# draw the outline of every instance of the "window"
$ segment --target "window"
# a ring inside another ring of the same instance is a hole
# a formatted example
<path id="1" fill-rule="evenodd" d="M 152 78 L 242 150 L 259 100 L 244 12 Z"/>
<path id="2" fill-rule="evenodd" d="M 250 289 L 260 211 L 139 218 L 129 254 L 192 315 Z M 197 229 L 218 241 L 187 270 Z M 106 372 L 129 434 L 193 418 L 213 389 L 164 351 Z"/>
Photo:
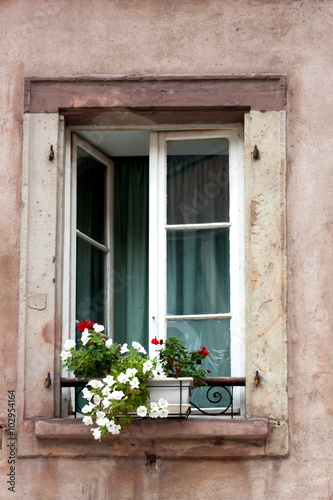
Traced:
<path id="1" fill-rule="evenodd" d="M 176 335 L 193 350 L 205 345 L 211 354 L 205 366 L 213 376 L 244 376 L 244 218 L 243 213 L 244 181 L 242 126 L 215 130 L 152 132 L 145 130 L 99 132 L 99 140 L 106 155 L 90 144 L 96 142 L 96 132 L 85 131 L 73 136 L 71 187 L 71 225 L 70 232 L 71 264 L 69 329 L 71 337 L 75 339 L 75 323 L 84 318 L 95 319 L 105 325 L 107 334 L 119 343 L 139 340 L 153 356 L 154 348 L 150 341 L 155 335 L 159 338 Z M 199 390 L 193 399 L 197 405 L 207 406 Z"/>
<path id="2" fill-rule="evenodd" d="M 59 371 L 61 342 L 69 338 L 71 290 L 70 278 L 71 237 L 70 221 L 71 207 L 71 144 L 70 135 L 73 130 L 107 156 L 112 156 L 104 146 L 115 133 L 112 129 L 126 129 L 130 132 L 158 134 L 150 157 L 156 160 L 159 151 L 157 138 L 173 123 L 185 129 L 220 129 L 223 133 L 231 129 L 218 124 L 229 123 L 244 123 L 244 184 L 245 270 L 246 418 L 231 422 L 221 419 L 187 421 L 181 426 L 188 458 L 200 456 L 210 457 L 235 456 L 235 445 L 217 446 L 213 437 L 219 436 L 223 442 L 236 435 L 246 446 L 237 449 L 237 456 L 285 455 L 288 451 L 287 346 L 286 309 L 286 78 L 282 75 L 240 76 L 103 79 L 27 79 L 25 83 L 25 101 L 22 185 L 21 247 L 18 386 L 18 396 L 22 404 L 19 423 L 20 456 L 47 455 L 54 452 L 50 438 L 58 438 L 59 455 L 82 454 L 82 439 L 89 430 L 73 419 L 61 419 L 60 375 Z M 149 430 L 146 443 L 153 437 L 157 452 L 172 454 L 178 441 L 174 439 L 174 422 L 170 421 L 152 436 Z M 108 446 L 102 449 L 88 439 L 85 444 L 90 454 L 117 454 L 118 447 Z M 242 340 L 232 326 L 237 316 L 231 311 L 233 317 L 231 322 L 231 347 Z M 260 150 L 260 159 L 256 162 L 252 157 L 254 145 Z M 262 378 L 260 388 L 253 383 L 257 369 Z M 135 453 L 130 436 L 125 456 Z M 49 150 L 51 143 L 55 152 L 53 162 L 49 161 Z M 49 371 L 52 385 L 44 385 Z M 166 426 L 169 430 L 168 442 L 164 439 Z M 141 429 L 137 428 L 137 435 L 142 439 Z M 132 144 L 127 139 L 127 153 Z"/>

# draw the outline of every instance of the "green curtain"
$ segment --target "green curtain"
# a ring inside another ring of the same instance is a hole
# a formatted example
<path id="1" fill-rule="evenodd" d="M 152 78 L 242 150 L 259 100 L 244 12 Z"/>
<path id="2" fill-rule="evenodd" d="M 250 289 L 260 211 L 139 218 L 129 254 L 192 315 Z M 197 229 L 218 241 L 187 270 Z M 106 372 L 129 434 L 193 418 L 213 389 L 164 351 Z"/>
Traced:
<path id="1" fill-rule="evenodd" d="M 114 266 L 113 274 L 114 278 L 113 288 L 114 294 L 113 312 L 114 316 L 114 340 L 119 343 L 138 341 L 148 350 L 148 190 L 149 160 L 145 157 L 125 157 L 123 158 L 115 158 L 114 177 Z"/>

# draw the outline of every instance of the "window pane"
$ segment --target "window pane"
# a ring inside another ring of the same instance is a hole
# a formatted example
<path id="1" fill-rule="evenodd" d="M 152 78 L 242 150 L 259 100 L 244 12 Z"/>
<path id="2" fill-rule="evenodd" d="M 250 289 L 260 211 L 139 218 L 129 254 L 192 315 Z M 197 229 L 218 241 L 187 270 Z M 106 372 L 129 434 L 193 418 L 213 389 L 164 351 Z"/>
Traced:
<path id="1" fill-rule="evenodd" d="M 214 229 L 179 231 L 168 231 L 167 238 L 167 314 L 175 315 L 228 313 L 230 309 L 230 285 L 229 262 L 229 228 Z"/>
<path id="2" fill-rule="evenodd" d="M 229 172 L 228 139 L 206 139 L 202 140 L 168 141 L 167 172 L 167 224 L 183 224 L 217 222 L 229 222 Z"/>
<path id="3" fill-rule="evenodd" d="M 80 238 L 77 238 L 77 265 L 76 288 L 76 320 L 89 319 L 96 319 L 99 323 L 104 324 L 104 299 L 105 294 L 104 283 L 104 253 Z"/>
<path id="4" fill-rule="evenodd" d="M 106 167 L 80 148 L 78 148 L 77 173 L 77 226 L 78 230 L 99 242 L 104 244 L 104 216 L 105 194 L 104 180 Z"/>
<path id="5" fill-rule="evenodd" d="M 224 319 L 222 320 L 206 320 L 184 321 L 171 321 L 167 323 L 167 337 L 175 336 L 181 339 L 182 343 L 187 345 L 190 350 L 198 350 L 204 345 L 210 354 L 202 363 L 202 367 L 212 371 L 206 376 L 219 377 L 229 377 L 231 373 L 230 346 L 230 319 Z M 192 390 L 190 400 L 197 406 L 203 408 L 215 408 L 228 406 L 229 402 L 229 398 L 226 393 L 220 402 L 213 398 L 214 404 L 207 399 L 207 388 L 203 387 Z M 212 393 L 220 392 L 218 388 L 213 388 Z M 221 394 L 223 397 L 223 390 Z"/>

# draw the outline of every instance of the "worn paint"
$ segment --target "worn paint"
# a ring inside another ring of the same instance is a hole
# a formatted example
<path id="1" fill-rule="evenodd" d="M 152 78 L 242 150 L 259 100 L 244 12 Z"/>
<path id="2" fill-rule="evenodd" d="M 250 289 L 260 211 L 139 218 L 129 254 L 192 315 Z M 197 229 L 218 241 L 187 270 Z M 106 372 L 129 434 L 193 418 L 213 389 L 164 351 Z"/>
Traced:
<path id="1" fill-rule="evenodd" d="M 117 498 L 124 500 L 217 499 L 223 496 L 240 500 L 306 498 L 322 500 L 333 498 L 333 467 L 332 402 L 329 396 L 332 386 L 332 331 L 333 323 L 331 298 L 333 240 L 330 226 L 333 211 L 331 153 L 333 149 L 331 81 L 333 77 L 331 64 L 333 9 L 331 0 L 302 2 L 298 0 L 236 0 L 232 2 L 213 0 L 102 0 L 98 2 L 31 0 L 2 0 L 0 7 L 0 27 L 2 35 L 0 101 L 1 248 L 0 252 L 1 338 L 3 348 L 0 354 L 0 388 L 2 396 L 17 385 L 17 365 L 22 363 L 22 352 L 32 351 L 32 362 L 25 367 L 31 374 L 34 364 L 43 363 L 52 357 L 52 350 L 38 333 L 50 318 L 43 318 L 43 311 L 31 310 L 37 315 L 27 328 L 36 334 L 36 342 L 28 347 L 18 326 L 18 302 L 21 214 L 22 130 L 24 76 L 54 76 L 181 75 L 265 73 L 286 74 L 288 79 L 287 110 L 287 224 L 286 239 L 288 258 L 287 330 L 288 342 L 289 456 L 278 460 L 272 456 L 259 459 L 195 460 L 157 459 L 157 469 L 145 467 L 145 454 L 132 458 L 90 457 L 82 445 L 79 457 L 33 457 L 35 451 L 29 438 L 35 426 L 23 422 L 19 447 L 32 453 L 19 461 L 16 498 L 54 499 L 59 498 L 106 500 Z M 1 454 L 0 490 L 6 492 L 7 465 L 4 442 Z M 36 381 L 17 402 L 22 416 L 24 397 L 29 410 L 32 394 L 38 385 Z M 266 306 L 267 320 L 262 330 L 273 335 L 270 304 Z M 257 390 L 256 401 L 267 388 L 266 372 L 263 368 L 263 386 Z M 274 272 L 268 267 L 260 271 L 272 279 L 269 283 L 274 286 Z M 6 401 L 2 399 L 0 422 L 7 416 Z M 270 348 L 271 338 L 261 336 L 263 349 Z M 250 271 L 248 277 L 255 277 L 256 291 L 260 286 L 259 274 Z M 37 288 L 39 280 L 33 275 L 37 294 L 46 292 Z M 53 247 L 46 268 L 52 268 Z M 264 213 L 264 206 L 257 214 L 257 221 Z M 35 239 L 37 261 L 39 241 Z M 48 277 L 51 283 L 55 276 L 52 271 Z M 286 300 L 281 296 L 281 310 Z M 49 144 L 45 144 L 46 159 Z"/>

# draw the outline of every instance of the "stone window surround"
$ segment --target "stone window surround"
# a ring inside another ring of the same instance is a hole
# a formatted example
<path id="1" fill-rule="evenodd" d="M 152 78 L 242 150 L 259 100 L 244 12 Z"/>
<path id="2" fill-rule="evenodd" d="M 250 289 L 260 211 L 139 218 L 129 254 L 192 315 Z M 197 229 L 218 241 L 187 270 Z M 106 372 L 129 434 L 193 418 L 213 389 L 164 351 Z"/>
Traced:
<path id="1" fill-rule="evenodd" d="M 285 126 L 286 80 L 284 76 L 268 75 L 250 76 L 87 79 L 26 79 L 23 164 L 21 255 L 19 381 L 18 393 L 22 404 L 19 419 L 20 456 L 47 455 L 52 448 L 58 455 L 80 454 L 84 448 L 94 455 L 123 455 L 134 454 L 150 443 L 161 456 L 181 456 L 195 458 L 198 454 L 209 457 L 283 455 L 288 454 L 286 324 L 285 176 Z M 150 422 L 136 421 L 127 435 L 120 438 L 116 447 L 111 439 L 102 444 L 93 442 L 88 429 L 79 421 L 60 419 L 59 355 L 61 340 L 61 280 L 63 256 L 62 237 L 62 222 L 63 190 L 64 159 L 66 125 L 77 126 L 139 125 L 164 124 L 201 125 L 244 122 L 245 157 L 246 277 L 246 419 L 194 418 L 186 421 Z M 54 145 L 55 159 L 49 163 L 48 152 L 50 144 Z M 255 162 L 251 154 L 256 143 L 261 158 Z M 262 378 L 259 388 L 253 382 L 257 369 Z M 52 386 L 46 389 L 44 380 L 51 372 Z M 175 442 L 179 443 L 180 454 L 173 452 Z M 150 434 L 141 431 L 143 422 Z"/>

